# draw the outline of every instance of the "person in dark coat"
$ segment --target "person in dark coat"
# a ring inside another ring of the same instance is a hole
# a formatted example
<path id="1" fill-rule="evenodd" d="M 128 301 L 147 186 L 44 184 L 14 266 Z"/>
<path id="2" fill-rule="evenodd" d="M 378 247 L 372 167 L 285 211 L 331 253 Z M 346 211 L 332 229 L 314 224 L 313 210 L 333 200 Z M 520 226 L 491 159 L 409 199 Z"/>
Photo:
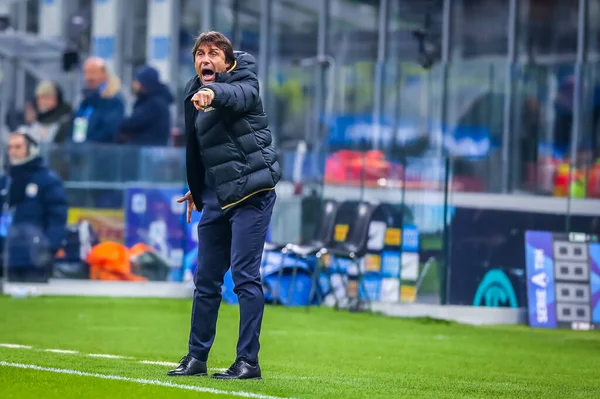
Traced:
<path id="1" fill-rule="evenodd" d="M 124 116 L 125 107 L 123 97 L 121 93 L 121 83 L 119 78 L 108 73 L 107 67 L 104 60 L 98 57 L 89 57 L 84 64 L 84 78 L 86 86 L 83 94 L 83 98 L 76 112 L 73 127 L 72 141 L 76 143 L 90 142 L 101 143 L 114 143 Z"/>
<path id="2" fill-rule="evenodd" d="M 276 196 L 274 189 L 281 176 L 280 168 L 273 145 L 268 120 L 261 101 L 254 57 L 246 52 L 234 52 L 229 40 L 219 32 L 204 32 L 196 41 L 193 52 L 196 75 L 187 85 L 184 106 L 186 137 L 186 167 L 189 190 L 178 202 L 187 202 L 189 223 L 193 209 L 202 209 L 202 216 L 198 226 L 198 265 L 194 280 L 195 288 L 188 353 L 177 368 L 168 372 L 169 376 L 203 375 L 207 373 L 206 361 L 215 337 L 217 315 L 221 299 L 221 289 L 226 271 L 231 268 L 240 308 L 240 325 L 236 360 L 227 371 L 212 376 L 218 379 L 259 379 L 261 375 L 258 359 L 259 341 L 264 305 L 264 297 L 261 285 L 260 262 Z"/>
<path id="3" fill-rule="evenodd" d="M 9 136 L 8 151 L 10 165 L 8 175 L 0 176 L 0 206 L 2 210 L 2 220 L 0 224 L 0 248 L 8 250 L 9 278 L 19 280 L 38 281 L 47 279 L 51 272 L 53 258 L 61 247 L 66 234 L 67 214 L 68 207 L 66 193 L 62 182 L 59 177 L 46 166 L 39 154 L 38 144 L 28 134 L 14 133 Z"/>
<path id="4" fill-rule="evenodd" d="M 73 111 L 71 106 L 64 101 L 63 91 L 57 83 L 50 81 L 41 81 L 36 88 L 36 103 L 38 112 L 37 117 L 37 122 L 30 126 L 29 133 L 33 139 L 40 143 L 62 143 L 70 139 L 72 131 Z"/>
<path id="5" fill-rule="evenodd" d="M 133 90 L 137 95 L 137 99 L 134 105 L 132 114 L 122 122 L 120 130 L 121 130 L 120 141 L 131 145 L 150 146 L 166 146 L 170 137 L 171 121 L 171 117 L 169 109 L 169 105 L 173 102 L 173 98 L 167 86 L 160 82 L 158 70 L 149 66 L 143 66 L 138 68 L 135 75 L 135 79 L 132 85 Z"/>

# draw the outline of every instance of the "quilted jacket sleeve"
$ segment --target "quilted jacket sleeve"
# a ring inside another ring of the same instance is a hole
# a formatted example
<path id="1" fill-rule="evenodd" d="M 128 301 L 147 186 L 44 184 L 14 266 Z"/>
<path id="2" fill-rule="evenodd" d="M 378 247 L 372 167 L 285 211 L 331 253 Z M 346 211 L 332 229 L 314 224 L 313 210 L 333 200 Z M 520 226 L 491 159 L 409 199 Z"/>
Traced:
<path id="1" fill-rule="evenodd" d="M 211 104 L 217 108 L 224 107 L 240 113 L 248 112 L 254 109 L 259 99 L 259 86 L 257 78 L 252 74 L 248 74 L 245 78 L 229 83 L 213 83 L 208 85 L 207 88 L 213 91 L 215 96 Z"/>

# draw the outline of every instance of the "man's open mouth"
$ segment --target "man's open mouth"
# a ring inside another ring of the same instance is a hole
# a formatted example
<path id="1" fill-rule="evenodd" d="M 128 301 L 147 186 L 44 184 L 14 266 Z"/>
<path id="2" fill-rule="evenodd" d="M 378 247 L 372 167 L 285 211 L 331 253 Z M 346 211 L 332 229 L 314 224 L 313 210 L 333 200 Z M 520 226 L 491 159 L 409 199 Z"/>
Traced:
<path id="1" fill-rule="evenodd" d="M 201 73 L 202 71 L 202 76 L 203 80 L 210 80 L 214 79 L 215 75 L 214 71 L 212 69 L 208 68 L 202 68 Z"/>

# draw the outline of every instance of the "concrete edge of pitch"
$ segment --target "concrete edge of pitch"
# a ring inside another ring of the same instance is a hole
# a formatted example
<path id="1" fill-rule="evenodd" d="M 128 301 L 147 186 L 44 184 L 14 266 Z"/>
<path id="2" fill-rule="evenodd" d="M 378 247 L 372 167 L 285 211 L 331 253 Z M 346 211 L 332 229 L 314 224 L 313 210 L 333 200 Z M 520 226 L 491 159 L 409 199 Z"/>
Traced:
<path id="1" fill-rule="evenodd" d="M 491 307 L 468 306 L 446 305 L 441 305 L 410 303 L 397 303 L 375 302 L 372 305 L 372 310 L 387 316 L 406 318 L 428 318 L 454 322 L 471 325 L 516 325 L 527 324 L 527 310 L 523 308 Z"/>

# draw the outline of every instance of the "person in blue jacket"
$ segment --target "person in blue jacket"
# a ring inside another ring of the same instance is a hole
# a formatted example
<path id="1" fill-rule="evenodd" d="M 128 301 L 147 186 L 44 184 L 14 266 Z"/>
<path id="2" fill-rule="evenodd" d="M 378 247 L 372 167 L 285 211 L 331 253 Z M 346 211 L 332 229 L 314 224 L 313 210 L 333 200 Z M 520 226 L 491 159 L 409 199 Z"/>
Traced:
<path id="1" fill-rule="evenodd" d="M 136 71 L 132 88 L 137 97 L 132 114 L 121 123 L 119 141 L 127 144 L 145 146 L 166 146 L 170 137 L 171 119 L 169 108 L 174 99 L 167 86 L 160 82 L 159 72 L 154 68 L 149 66 L 141 66 Z"/>
<path id="2" fill-rule="evenodd" d="M 51 275 L 53 258 L 61 247 L 66 234 L 67 214 L 68 207 L 66 193 L 62 182 L 56 174 L 50 170 L 39 155 L 38 143 L 26 133 L 18 132 L 10 135 L 8 141 L 8 156 L 9 160 L 8 173 L 0 177 L 0 208 L 2 212 L 0 222 L 0 249 L 3 260 L 7 260 L 9 271 L 9 279 L 24 281 L 44 281 Z"/>
<path id="3" fill-rule="evenodd" d="M 125 105 L 121 90 L 121 83 L 118 77 L 109 74 L 104 60 L 98 57 L 90 57 L 85 61 L 83 69 L 84 73 L 85 87 L 82 100 L 75 114 L 73 129 L 72 141 L 76 143 L 92 142 L 99 143 L 114 143 L 121 124 L 124 118 Z"/>

